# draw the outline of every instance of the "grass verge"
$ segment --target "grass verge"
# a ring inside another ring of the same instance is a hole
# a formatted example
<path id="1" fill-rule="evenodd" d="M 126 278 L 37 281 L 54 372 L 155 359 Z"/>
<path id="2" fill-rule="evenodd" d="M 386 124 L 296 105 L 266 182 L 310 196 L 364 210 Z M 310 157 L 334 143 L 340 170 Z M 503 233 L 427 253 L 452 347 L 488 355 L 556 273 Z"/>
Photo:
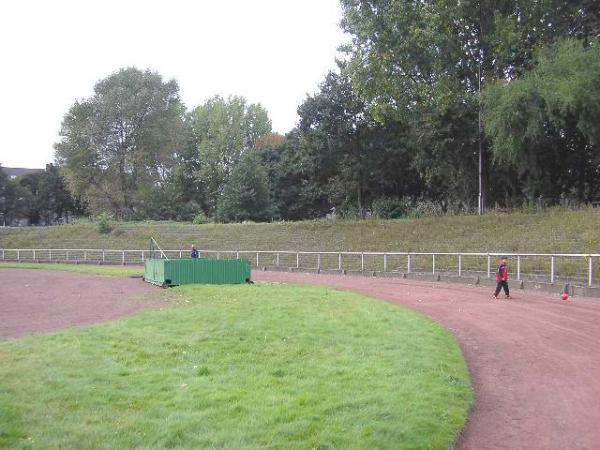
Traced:
<path id="1" fill-rule="evenodd" d="M 110 266 L 67 264 L 41 263 L 24 263 L 0 262 L 0 269 L 5 268 L 28 269 L 37 269 L 59 271 L 108 276 L 122 277 L 143 276 L 144 269 L 142 267 L 134 266 Z"/>
<path id="2" fill-rule="evenodd" d="M 192 243 L 202 249 L 227 250 L 360 251 L 515 252 L 546 253 L 600 253 L 600 241 L 597 230 L 600 219 L 600 207 L 575 211 L 557 208 L 537 212 L 491 213 L 484 216 L 452 216 L 389 220 L 322 220 L 294 222 L 195 225 L 187 223 L 163 222 L 134 222 L 118 223 L 109 235 L 99 233 L 96 224 L 80 222 L 68 226 L 0 228 L 0 248 L 107 249 L 148 249 L 150 236 L 154 236 L 164 249 L 187 251 Z"/>
<path id="3" fill-rule="evenodd" d="M 467 367 L 452 335 L 420 314 L 353 294 L 323 288 L 260 284 L 247 286 L 187 286 L 175 289 L 185 301 L 168 310 L 146 312 L 126 320 L 49 335 L 0 342 L 0 448 L 82 448 L 121 448 L 320 449 L 445 449 L 451 447 L 459 430 L 464 426 L 473 398 Z"/>

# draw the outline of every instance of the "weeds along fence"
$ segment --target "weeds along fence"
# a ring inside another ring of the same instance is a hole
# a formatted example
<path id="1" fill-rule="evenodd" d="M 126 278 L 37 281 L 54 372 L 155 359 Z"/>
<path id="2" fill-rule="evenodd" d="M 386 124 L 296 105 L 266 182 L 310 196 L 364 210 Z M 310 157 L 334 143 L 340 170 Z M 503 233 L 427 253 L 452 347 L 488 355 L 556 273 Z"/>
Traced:
<path id="1" fill-rule="evenodd" d="M 254 267 L 284 270 L 310 270 L 327 272 L 356 273 L 373 272 L 395 274 L 425 274 L 464 277 L 472 277 L 493 278 L 498 257 L 507 255 L 512 279 L 549 283 L 570 283 L 575 285 L 593 287 L 597 286 L 600 278 L 599 267 L 600 254 L 559 254 L 509 253 L 389 252 L 353 252 L 261 251 L 200 250 L 202 255 L 219 259 L 249 259 Z M 26 262 L 57 262 L 114 264 L 128 265 L 143 264 L 150 255 L 150 250 L 55 249 L 0 249 L 0 260 Z M 172 259 L 189 257 L 188 252 L 183 250 L 164 250 L 162 256 Z"/>

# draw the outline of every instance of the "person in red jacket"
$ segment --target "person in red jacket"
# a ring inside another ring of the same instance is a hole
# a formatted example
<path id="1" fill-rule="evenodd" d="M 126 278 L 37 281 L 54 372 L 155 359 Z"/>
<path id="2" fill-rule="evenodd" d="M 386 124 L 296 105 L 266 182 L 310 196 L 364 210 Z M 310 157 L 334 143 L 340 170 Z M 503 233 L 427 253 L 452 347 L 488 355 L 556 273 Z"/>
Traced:
<path id="1" fill-rule="evenodd" d="M 506 299 L 509 299 L 510 297 L 508 282 L 508 271 L 507 258 L 503 256 L 500 260 L 500 264 L 498 268 L 496 276 L 497 286 L 493 296 L 496 299 L 499 293 L 501 289 L 504 289 Z"/>

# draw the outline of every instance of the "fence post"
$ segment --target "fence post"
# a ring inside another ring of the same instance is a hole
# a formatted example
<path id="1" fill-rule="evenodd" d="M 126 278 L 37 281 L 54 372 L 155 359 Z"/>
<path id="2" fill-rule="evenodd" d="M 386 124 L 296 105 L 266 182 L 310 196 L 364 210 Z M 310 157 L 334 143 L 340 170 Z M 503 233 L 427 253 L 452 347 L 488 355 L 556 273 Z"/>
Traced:
<path id="1" fill-rule="evenodd" d="M 102 261 L 105 262 L 105 251 L 103 248 L 102 253 Z"/>
<path id="2" fill-rule="evenodd" d="M 462 254 L 459 254 L 458 259 L 458 276 L 461 277 L 462 275 Z"/>
<path id="3" fill-rule="evenodd" d="M 66 254 L 66 261 L 69 261 L 69 252 L 67 249 Z"/>
<path id="4" fill-rule="evenodd" d="M 2 259 L 5 260 L 5 252 L 3 248 L 2 251 Z"/>
<path id="5" fill-rule="evenodd" d="M 36 258 L 36 250 L 33 250 L 33 259 L 35 262 Z"/>
<path id="6" fill-rule="evenodd" d="M 432 257 L 432 274 L 435 275 L 435 256 L 437 255 L 433 254 Z"/>
<path id="7" fill-rule="evenodd" d="M 517 257 L 517 280 L 520 281 L 521 281 L 521 257 L 519 254 Z"/>
<path id="8" fill-rule="evenodd" d="M 51 262 L 52 258 L 52 250 L 49 250 L 49 259 Z"/>
<path id="9" fill-rule="evenodd" d="M 338 270 L 342 271 L 342 255 L 340 252 L 338 255 Z"/>
<path id="10" fill-rule="evenodd" d="M 20 250 L 17 250 L 17 261 L 20 261 Z"/>
<path id="11" fill-rule="evenodd" d="M 364 271 L 364 254 L 365 253 L 361 252 L 361 271 L 365 272 Z"/>
<path id="12" fill-rule="evenodd" d="M 490 278 L 491 276 L 491 255 L 488 254 L 487 257 L 487 278 Z"/>
<path id="13" fill-rule="evenodd" d="M 87 251 L 84 251 L 84 261 L 87 261 Z M 143 252 L 142 253 L 143 255 Z"/>
<path id="14" fill-rule="evenodd" d="M 317 270 L 320 270 L 321 268 L 321 255 L 319 252 L 317 255 Z"/>
<path id="15" fill-rule="evenodd" d="M 593 259 L 591 255 L 589 256 L 588 267 L 588 286 L 591 287 L 593 286 Z"/>
<path id="16" fill-rule="evenodd" d="M 551 275 L 550 279 L 551 283 L 554 283 L 555 277 L 555 256 L 552 256 L 551 259 Z"/>
<path id="17" fill-rule="evenodd" d="M 280 254 L 278 251 L 276 254 L 276 266 L 279 267 L 280 265 Z"/>
<path id="18" fill-rule="evenodd" d="M 300 265 L 300 256 L 299 252 L 296 252 L 296 268 L 299 269 Z"/>
<path id="19" fill-rule="evenodd" d="M 411 256 L 409 253 L 407 256 L 407 273 L 411 274 Z"/>
<path id="20" fill-rule="evenodd" d="M 384 272 L 387 272 L 387 265 L 388 267 L 387 260 L 387 255 L 388 254 L 384 253 L 383 258 L 383 268 Z"/>
<path id="21" fill-rule="evenodd" d="M 259 265 L 259 253 L 257 250 L 256 255 L 256 266 L 258 269 Z"/>
<path id="22" fill-rule="evenodd" d="M 144 250 L 142 250 L 141 253 L 141 258 L 142 262 L 145 262 Z"/>
<path id="23" fill-rule="evenodd" d="M 183 258 L 183 254 L 181 253 L 183 253 L 181 249 L 179 253 L 179 258 L 182 259 Z"/>
<path id="24" fill-rule="evenodd" d="M 218 251 L 217 254 L 217 260 L 221 259 L 220 258 L 220 251 Z"/>
<path id="25" fill-rule="evenodd" d="M 122 265 L 125 265 L 125 252 L 123 249 L 122 254 Z"/>
<path id="26" fill-rule="evenodd" d="M 238 250 L 237 252 L 236 250 L 236 259 L 240 260 L 239 259 L 240 255 Z"/>

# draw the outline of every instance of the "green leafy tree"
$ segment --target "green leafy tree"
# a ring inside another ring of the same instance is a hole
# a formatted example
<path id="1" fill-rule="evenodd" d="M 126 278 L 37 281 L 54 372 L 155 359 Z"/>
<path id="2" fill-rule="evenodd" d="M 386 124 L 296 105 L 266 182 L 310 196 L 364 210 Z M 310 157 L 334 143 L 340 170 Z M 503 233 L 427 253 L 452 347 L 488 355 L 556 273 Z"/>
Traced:
<path id="1" fill-rule="evenodd" d="M 237 222 L 245 220 L 264 221 L 273 217 L 269 192 L 269 183 L 267 171 L 262 165 L 259 157 L 255 151 L 251 151 L 244 154 L 232 170 L 231 175 L 222 195 L 219 200 L 217 217 L 221 220 L 228 222 L 233 221 Z"/>
<path id="2" fill-rule="evenodd" d="M 414 159 L 425 163 L 427 183 L 430 187 L 445 176 L 449 179 L 472 172 L 480 147 L 485 161 L 488 141 L 484 129 L 482 134 L 477 126 L 462 127 L 469 119 L 476 123 L 479 110 L 479 86 L 484 88 L 498 80 L 512 80 L 532 69 L 534 62 L 533 53 L 535 48 L 552 42 L 559 36 L 573 36 L 586 42 L 600 31 L 600 3 L 589 0 L 567 2 L 560 0 L 506 0 L 498 1 L 466 0 L 416 1 L 394 0 L 342 0 L 344 29 L 352 38 L 344 48 L 349 58 L 349 69 L 354 86 L 367 103 L 374 116 L 382 121 L 400 121 L 410 127 L 411 145 L 415 150 Z M 492 180 L 492 199 L 499 200 L 505 196 L 504 183 Z M 495 167 L 494 176 L 503 180 L 512 176 L 504 167 Z M 454 187 L 468 196 L 473 189 Z M 476 177 L 470 176 L 468 182 L 475 183 Z"/>
<path id="3" fill-rule="evenodd" d="M 255 147 L 257 140 L 271 132 L 271 122 L 265 109 L 259 104 L 248 104 L 245 98 L 236 96 L 225 99 L 219 96 L 215 96 L 203 104 L 195 108 L 191 114 L 191 125 L 199 157 L 199 163 L 200 167 L 197 174 L 204 187 L 206 206 L 209 213 L 213 214 L 234 167 L 244 154 Z"/>
<path id="4" fill-rule="evenodd" d="M 164 82 L 158 73 L 127 67 L 96 83 L 92 98 L 76 102 L 65 116 L 62 125 L 60 142 L 55 145 L 57 160 L 65 174 L 71 192 L 84 200 L 93 214 L 106 210 L 120 218 L 134 218 L 139 211 L 140 194 L 167 183 L 176 165 L 176 155 L 186 146 L 185 120 L 185 109 L 179 97 L 179 88 L 174 80 Z"/>
<path id="5" fill-rule="evenodd" d="M 2 169 L 0 164 L 0 224 L 3 226 L 9 225 L 12 219 L 13 211 L 12 212 L 13 197 L 13 193 L 9 178 L 6 174 Z"/>
<path id="6" fill-rule="evenodd" d="M 15 220 L 27 217 L 31 198 L 30 192 L 20 184 L 18 179 L 11 180 L 0 168 L 0 224 L 3 226 L 9 226 L 14 224 Z"/>
<path id="7" fill-rule="evenodd" d="M 592 41 L 585 45 L 579 40 L 564 39 L 537 52 L 535 67 L 525 75 L 511 82 L 499 81 L 486 91 L 484 117 L 487 130 L 492 142 L 491 150 L 498 163 L 514 166 L 517 171 L 521 188 L 530 201 L 545 196 L 555 203 L 565 194 L 581 201 L 590 200 L 600 195 L 600 42 Z"/>

